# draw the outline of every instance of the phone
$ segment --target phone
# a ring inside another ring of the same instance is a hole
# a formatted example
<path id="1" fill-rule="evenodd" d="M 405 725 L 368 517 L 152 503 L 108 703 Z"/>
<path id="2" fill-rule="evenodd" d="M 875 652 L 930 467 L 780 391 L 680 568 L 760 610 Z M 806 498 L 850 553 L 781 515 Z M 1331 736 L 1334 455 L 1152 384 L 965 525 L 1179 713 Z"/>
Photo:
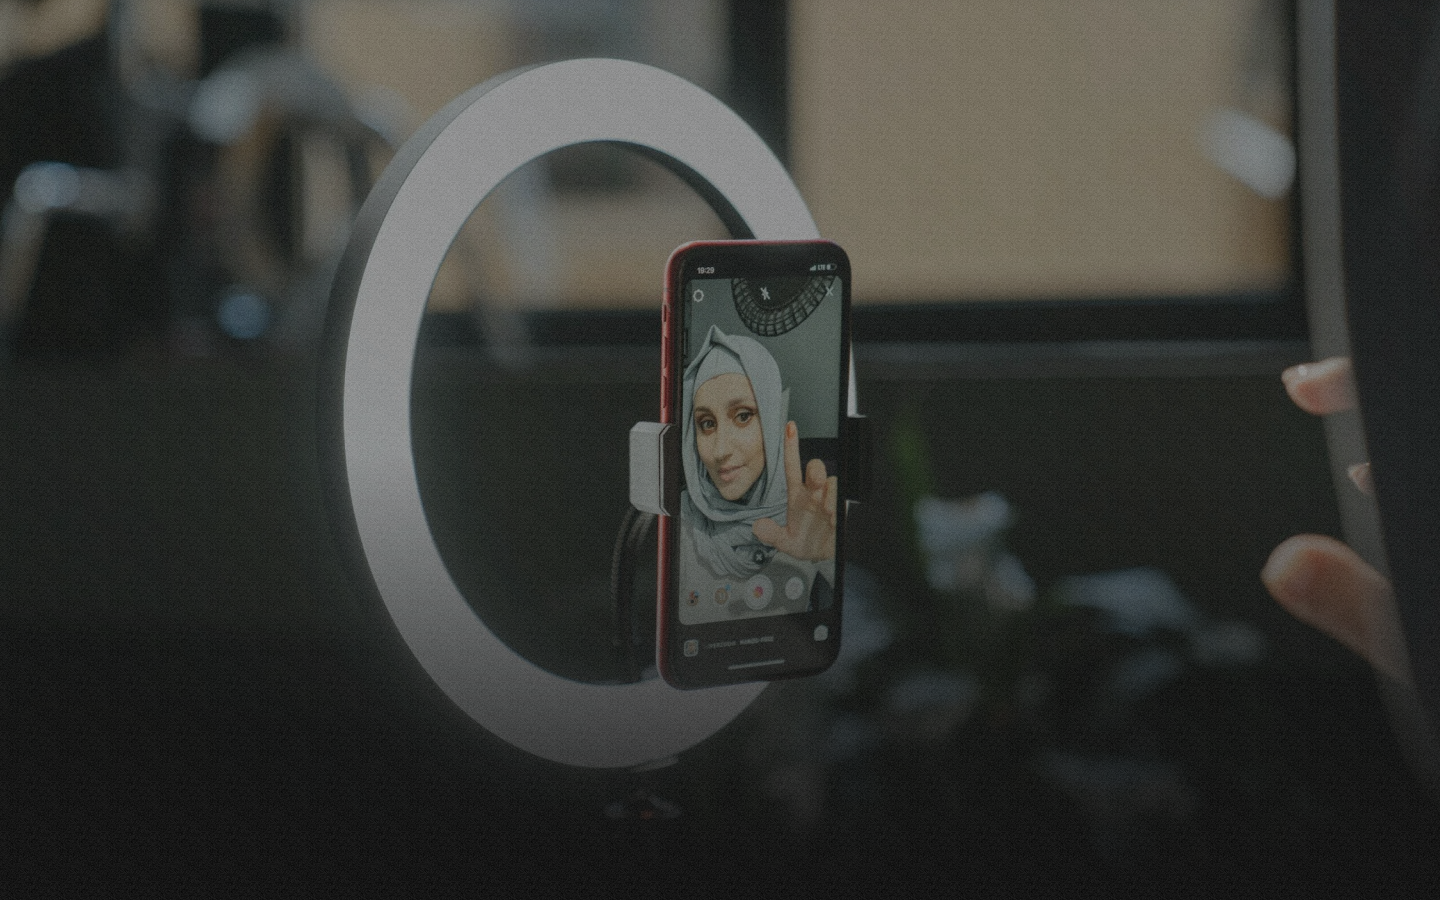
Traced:
<path id="1" fill-rule="evenodd" d="M 843 563 L 850 328 L 850 265 L 845 252 L 831 241 L 746 241 L 690 242 L 673 251 L 667 266 L 664 310 L 661 421 L 678 429 L 683 480 L 676 515 L 659 517 L 657 665 L 665 681 L 684 689 L 811 675 L 825 670 L 836 658 L 842 634 Z"/>

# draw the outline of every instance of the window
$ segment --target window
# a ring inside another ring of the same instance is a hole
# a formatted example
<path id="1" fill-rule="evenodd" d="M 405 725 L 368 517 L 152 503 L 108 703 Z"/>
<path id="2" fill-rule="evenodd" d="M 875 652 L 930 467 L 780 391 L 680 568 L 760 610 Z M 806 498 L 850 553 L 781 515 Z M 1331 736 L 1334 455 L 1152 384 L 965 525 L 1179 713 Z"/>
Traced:
<path id="1" fill-rule="evenodd" d="M 850 252 L 856 269 L 857 337 L 876 340 L 1030 340 L 1297 337 L 1303 326 L 1292 245 L 1291 28 L 1284 5 L 1272 0 L 1225 0 L 1195 8 L 1157 2 L 867 4 L 856 0 L 790 2 L 598 0 L 582 3 L 431 2 L 403 5 L 385 0 L 315 2 L 307 31 L 319 57 L 360 96 L 415 125 L 464 88 L 517 64 L 582 55 L 621 56 L 659 65 L 697 82 L 733 104 L 787 161 L 820 226 Z M 686 239 L 724 236 L 723 227 L 693 193 L 660 168 L 615 148 L 577 148 L 528 167 L 482 205 L 438 280 L 431 311 L 457 313 L 480 307 L 557 324 L 595 310 L 654 310 L 659 268 L 670 248 Z M 621 341 L 646 329 L 623 315 L 607 315 L 602 327 L 548 329 Z M 419 46 L 427 65 L 412 65 Z"/>

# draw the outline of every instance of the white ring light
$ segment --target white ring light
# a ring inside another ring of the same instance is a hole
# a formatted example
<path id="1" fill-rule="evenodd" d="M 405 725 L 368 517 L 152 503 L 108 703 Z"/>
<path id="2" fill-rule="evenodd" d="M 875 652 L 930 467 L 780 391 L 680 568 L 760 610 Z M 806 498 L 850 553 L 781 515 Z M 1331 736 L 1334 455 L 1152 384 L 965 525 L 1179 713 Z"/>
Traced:
<path id="1" fill-rule="evenodd" d="M 331 306 L 344 344 L 340 427 L 348 495 L 361 548 L 380 596 L 402 637 L 433 680 L 471 718 L 512 745 L 549 760 L 582 767 L 629 767 L 674 756 L 718 731 L 752 702 L 765 685 L 753 683 L 698 691 L 678 691 L 660 680 L 615 686 L 580 683 L 548 673 L 512 651 L 479 619 L 454 585 L 435 546 L 422 506 L 411 449 L 410 400 L 414 354 L 422 313 L 443 257 L 472 211 L 507 175 L 548 152 L 577 143 L 602 141 L 628 144 L 679 173 L 701 193 L 736 235 L 769 239 L 816 239 L 819 235 L 807 208 L 781 164 L 752 130 L 724 104 L 689 82 L 655 68 L 619 60 L 584 59 L 519 70 L 480 85 L 453 101 L 405 143 L 361 210 L 338 273 Z"/>

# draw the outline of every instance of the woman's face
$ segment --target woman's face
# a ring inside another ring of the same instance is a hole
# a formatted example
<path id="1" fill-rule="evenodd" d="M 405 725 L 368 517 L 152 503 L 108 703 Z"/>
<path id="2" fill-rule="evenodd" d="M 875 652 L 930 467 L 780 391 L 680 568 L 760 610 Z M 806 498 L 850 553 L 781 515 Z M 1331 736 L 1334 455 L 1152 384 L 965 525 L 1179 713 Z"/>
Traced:
<path id="1" fill-rule="evenodd" d="M 695 389 L 693 410 L 697 450 L 712 482 L 726 500 L 735 501 L 742 498 L 765 470 L 765 448 L 758 408 L 750 381 L 744 374 L 728 373 L 711 378 Z"/>

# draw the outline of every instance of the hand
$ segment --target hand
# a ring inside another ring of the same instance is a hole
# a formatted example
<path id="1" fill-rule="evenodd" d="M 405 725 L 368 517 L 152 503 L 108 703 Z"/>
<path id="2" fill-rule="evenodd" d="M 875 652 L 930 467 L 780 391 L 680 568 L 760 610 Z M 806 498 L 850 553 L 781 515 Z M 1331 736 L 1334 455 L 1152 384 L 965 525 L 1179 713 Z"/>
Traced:
<path id="1" fill-rule="evenodd" d="M 1272 552 L 1260 576 L 1272 596 L 1291 614 L 1339 640 L 1366 659 L 1375 669 L 1396 680 L 1410 682 L 1408 662 L 1393 593 L 1389 582 L 1345 544 L 1325 536 L 1304 533 L 1285 540 Z M 1350 359 L 1337 357 L 1316 363 L 1291 367 L 1281 375 L 1290 398 L 1303 409 L 1319 416 L 1355 408 L 1357 400 Z M 1348 473 L 1359 489 L 1370 495 L 1373 491 L 1368 462 L 1351 467 Z"/>
<path id="2" fill-rule="evenodd" d="M 819 561 L 833 558 L 835 551 L 838 482 L 835 476 L 827 476 L 825 465 L 820 459 L 811 460 L 802 473 L 797 430 L 794 422 L 788 422 L 785 430 L 784 464 L 787 487 L 787 503 L 786 526 L 782 528 L 771 518 L 758 519 L 753 526 L 753 532 L 757 539 L 799 560 Z"/>

